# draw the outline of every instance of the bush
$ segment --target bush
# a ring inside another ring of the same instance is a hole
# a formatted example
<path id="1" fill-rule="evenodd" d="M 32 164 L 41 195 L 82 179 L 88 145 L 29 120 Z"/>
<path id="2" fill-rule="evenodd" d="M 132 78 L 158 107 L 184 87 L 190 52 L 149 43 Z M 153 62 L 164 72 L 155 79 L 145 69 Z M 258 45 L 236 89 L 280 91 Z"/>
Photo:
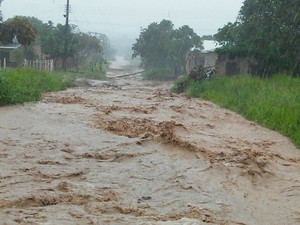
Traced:
<path id="1" fill-rule="evenodd" d="M 142 75 L 143 79 L 148 80 L 154 80 L 163 81 L 172 80 L 176 79 L 177 76 L 173 75 L 172 71 L 168 69 L 162 68 L 156 68 L 151 70 L 150 70 L 143 73 Z"/>
<path id="2" fill-rule="evenodd" d="M 171 89 L 171 91 L 177 93 L 177 94 L 185 92 L 190 84 L 191 84 L 192 81 L 190 79 L 188 75 L 183 75 L 185 76 L 180 77 L 175 81 L 174 85 Z"/>
<path id="3" fill-rule="evenodd" d="M 278 74 L 277 76 L 264 80 L 248 76 L 225 77 L 221 76 L 209 81 L 191 83 L 188 88 L 188 95 L 195 97 L 200 97 L 216 103 L 223 107 L 228 108 L 244 116 L 248 119 L 255 121 L 264 126 L 277 131 L 291 138 L 294 143 L 300 148 L 300 79 Z"/>

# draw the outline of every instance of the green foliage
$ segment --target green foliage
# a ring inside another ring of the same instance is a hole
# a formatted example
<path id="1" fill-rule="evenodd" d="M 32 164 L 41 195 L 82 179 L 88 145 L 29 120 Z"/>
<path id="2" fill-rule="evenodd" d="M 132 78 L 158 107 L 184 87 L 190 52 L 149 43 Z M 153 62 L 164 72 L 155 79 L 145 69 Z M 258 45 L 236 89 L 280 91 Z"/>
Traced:
<path id="1" fill-rule="evenodd" d="M 299 27 L 300 21 L 299 0 L 291 0 L 287 2 L 286 0 L 246 0 L 241 8 L 238 19 L 235 23 L 229 23 L 219 30 L 219 31 L 215 36 L 219 43 L 224 45 L 223 49 L 225 53 L 228 52 L 236 54 L 242 53 L 257 59 L 257 72 L 262 75 L 272 75 L 276 73 L 286 73 L 300 76 L 300 31 Z"/>
<path id="2" fill-rule="evenodd" d="M 148 80 L 155 80 L 162 81 L 173 80 L 177 77 L 175 76 L 174 76 L 170 70 L 163 68 L 157 68 L 144 72 L 142 75 L 143 79 Z"/>
<path id="3" fill-rule="evenodd" d="M 167 20 L 163 20 L 159 23 L 153 23 L 149 25 L 147 29 L 142 29 L 139 37 L 133 45 L 132 49 L 133 51 L 133 58 L 140 56 L 141 58 L 141 64 L 145 69 L 156 68 L 165 68 L 171 70 L 173 74 L 177 75 L 181 73 L 185 65 L 185 55 L 187 51 L 193 47 L 203 49 L 201 38 L 189 27 L 186 25 L 176 29 L 173 28 L 174 26 L 171 21 Z"/>
<path id="4" fill-rule="evenodd" d="M 173 30 L 173 25 L 171 21 L 164 20 L 159 23 L 153 23 L 149 25 L 147 29 L 142 29 L 139 37 L 136 41 L 132 48 L 133 52 L 133 58 L 140 56 L 141 58 L 141 62 L 142 66 L 146 69 L 155 68 L 164 68 L 167 64 L 166 60 L 168 56 L 168 47 L 171 37 Z"/>
<path id="5" fill-rule="evenodd" d="M 237 22 L 234 23 L 228 22 L 229 23 L 222 28 L 218 29 L 218 33 L 214 35 L 216 41 L 217 41 L 222 45 L 229 46 L 233 47 L 233 46 L 235 43 L 236 39 L 238 35 L 238 31 L 239 27 L 240 24 Z"/>
<path id="6" fill-rule="evenodd" d="M 112 54 L 112 50 L 111 52 L 108 38 L 103 34 L 95 34 L 95 35 L 78 32 L 78 28 L 74 25 L 70 25 L 67 30 L 68 30 L 67 37 L 68 46 L 67 53 L 68 61 L 73 67 L 80 68 L 87 64 L 91 63 L 95 64 L 103 63 L 103 51 L 105 48 L 106 54 Z M 43 54 L 49 54 L 51 58 L 56 59 L 60 59 L 64 58 L 65 50 L 65 37 L 66 29 L 65 25 L 59 24 L 58 23 L 55 27 L 52 21 L 48 21 L 48 23 L 43 24 L 42 21 L 35 18 L 28 18 L 32 23 L 34 28 L 38 34 L 37 42 L 41 47 Z"/>
<path id="7" fill-rule="evenodd" d="M 171 91 L 177 93 L 177 94 L 185 92 L 189 86 L 192 82 L 188 75 L 183 75 L 185 76 L 180 77 L 175 81 L 174 85 L 171 89 Z"/>
<path id="8" fill-rule="evenodd" d="M 74 36 L 75 41 L 76 45 L 74 47 L 75 54 L 77 55 L 77 60 L 81 62 L 81 64 L 88 63 L 90 62 L 95 64 L 96 63 L 101 61 L 102 59 L 102 54 L 103 50 L 100 41 L 96 36 L 92 36 L 88 34 L 83 33 L 79 33 L 75 35 Z"/>
<path id="9" fill-rule="evenodd" d="M 15 104 L 32 101 L 36 101 L 40 100 L 42 92 L 46 92 L 64 90 L 66 87 L 62 77 L 57 74 L 53 73 L 48 73 L 35 70 L 25 69 L 20 69 L 16 70 L 0 70 L 0 105 Z"/>
<path id="10" fill-rule="evenodd" d="M 54 59 L 59 58 L 63 58 L 64 54 L 64 45 L 65 29 L 66 31 L 65 26 L 59 24 L 55 27 L 51 21 L 50 21 L 42 27 L 42 30 L 39 30 L 38 33 L 41 45 L 41 50 L 42 48 L 43 53 L 51 55 L 49 56 Z M 69 46 L 73 46 L 73 41 L 72 37 L 69 33 L 68 36 L 70 40 Z M 71 28 L 67 31 L 72 32 Z"/>
<path id="11" fill-rule="evenodd" d="M 228 108 L 241 114 L 247 118 L 269 128 L 277 131 L 291 138 L 298 147 L 300 147 L 300 99 L 299 95 L 300 89 L 300 79 L 282 75 L 278 75 L 271 78 L 262 80 L 258 78 L 245 76 L 229 77 L 218 77 L 210 81 L 199 82 L 195 82 L 190 85 L 188 89 L 188 94 L 194 97 L 200 97 L 215 102 L 223 107 Z"/>
<path id="12" fill-rule="evenodd" d="M 26 17 L 20 16 L 16 16 L 16 17 L 9 19 L 6 21 L 1 25 L 0 36 L 0 41 L 7 44 L 7 43 L 11 43 L 12 40 L 15 34 L 16 35 L 20 44 L 27 46 L 31 44 L 35 39 L 36 38 L 36 34 L 30 22 Z"/>

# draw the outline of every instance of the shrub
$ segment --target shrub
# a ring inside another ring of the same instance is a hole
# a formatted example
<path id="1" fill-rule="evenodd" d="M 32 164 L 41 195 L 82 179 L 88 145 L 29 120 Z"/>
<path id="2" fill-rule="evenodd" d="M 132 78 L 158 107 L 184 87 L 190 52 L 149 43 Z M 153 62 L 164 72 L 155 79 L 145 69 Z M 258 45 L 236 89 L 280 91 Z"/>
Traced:
<path id="1" fill-rule="evenodd" d="M 186 75 L 179 77 L 175 82 L 173 88 L 172 86 L 171 91 L 176 93 L 178 94 L 186 91 L 188 87 L 192 81 L 190 79 L 188 75 Z"/>

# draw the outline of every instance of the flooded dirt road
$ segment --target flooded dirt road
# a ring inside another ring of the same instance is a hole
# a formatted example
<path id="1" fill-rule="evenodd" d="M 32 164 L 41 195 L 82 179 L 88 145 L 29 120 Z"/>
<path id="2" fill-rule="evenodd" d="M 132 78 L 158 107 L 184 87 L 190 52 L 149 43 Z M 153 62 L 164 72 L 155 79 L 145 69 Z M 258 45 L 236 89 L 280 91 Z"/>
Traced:
<path id="1" fill-rule="evenodd" d="M 183 95 L 174 95 L 168 91 L 172 84 L 140 81 L 139 75 L 114 79 L 108 82 L 94 82 L 92 86 L 78 87 L 62 92 L 45 94 L 41 102 L 0 108 L 0 164 L 1 168 L 0 187 L 0 224 L 42 224 L 46 225 L 118 224 L 201 225 L 205 224 L 228 225 L 291 225 L 300 224 L 300 151 L 295 148 L 287 138 L 244 119 L 240 116 L 206 101 L 188 98 Z"/>

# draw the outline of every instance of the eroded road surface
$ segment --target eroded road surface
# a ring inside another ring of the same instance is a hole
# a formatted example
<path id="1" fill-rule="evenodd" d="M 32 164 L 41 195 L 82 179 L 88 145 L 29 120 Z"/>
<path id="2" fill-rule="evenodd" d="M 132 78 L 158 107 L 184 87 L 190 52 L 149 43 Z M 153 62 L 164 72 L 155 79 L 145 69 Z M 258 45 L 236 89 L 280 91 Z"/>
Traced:
<path id="1" fill-rule="evenodd" d="M 142 82 L 137 75 L 113 79 L 108 82 L 94 82 L 93 86 L 79 87 L 62 92 L 45 94 L 41 102 L 0 108 L 0 164 L 1 168 L 0 187 L 0 224 L 42 224 L 46 225 L 118 224 L 201 225 L 205 224 L 228 225 L 291 225 L 300 224 L 300 153 L 287 138 L 244 119 L 235 113 L 221 108 L 209 102 L 170 93 L 171 83 Z"/>

